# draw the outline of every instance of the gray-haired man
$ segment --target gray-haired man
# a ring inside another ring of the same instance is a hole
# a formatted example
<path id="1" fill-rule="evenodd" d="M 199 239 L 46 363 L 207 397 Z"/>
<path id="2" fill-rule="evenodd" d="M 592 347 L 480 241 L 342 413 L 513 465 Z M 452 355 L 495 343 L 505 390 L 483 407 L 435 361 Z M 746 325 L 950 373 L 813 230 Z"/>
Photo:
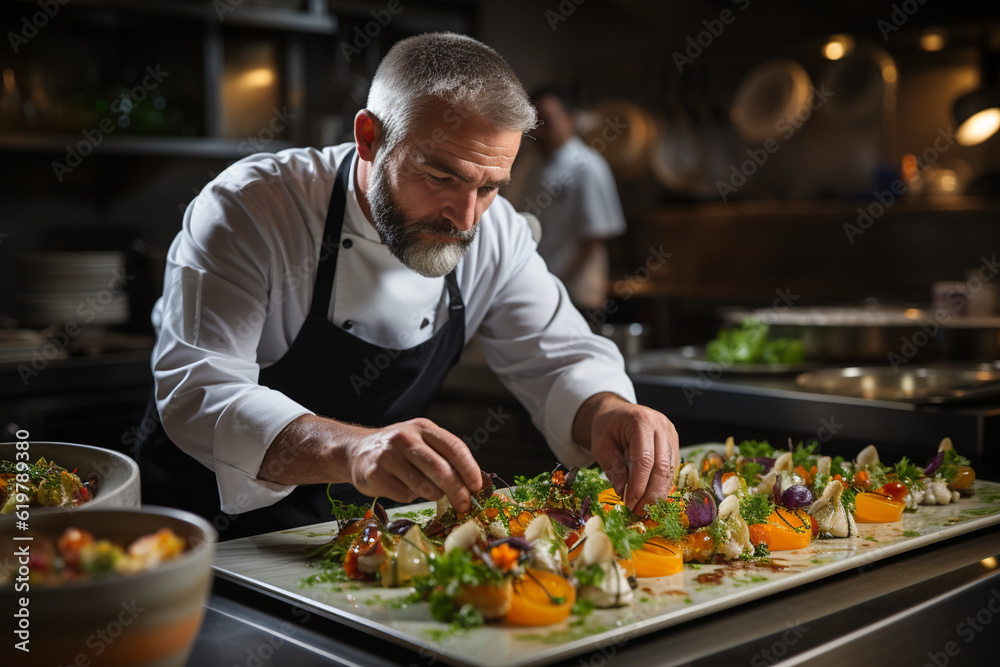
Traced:
<path id="1" fill-rule="evenodd" d="M 153 314 L 159 332 L 154 352 L 155 406 L 165 427 L 139 447 L 145 500 L 190 508 L 214 519 L 224 538 L 329 519 L 326 483 L 345 499 L 357 492 L 404 501 L 445 497 L 461 512 L 481 485 L 480 469 L 463 441 L 421 416 L 469 338 L 478 333 L 489 365 L 526 407 L 558 458 L 568 465 L 588 464 L 596 458 L 632 508 L 668 492 L 677 460 L 677 434 L 664 415 L 637 405 L 619 353 L 609 341 L 591 334 L 558 280 L 547 272 L 524 220 L 496 190 L 506 183 L 523 134 L 536 125 L 535 113 L 517 77 L 498 53 L 469 37 L 439 33 L 413 37 L 395 45 L 377 70 L 366 107 L 355 116 L 354 143 L 322 149 L 295 149 L 247 157 L 222 173 L 190 204 L 169 255 L 163 296 Z"/>

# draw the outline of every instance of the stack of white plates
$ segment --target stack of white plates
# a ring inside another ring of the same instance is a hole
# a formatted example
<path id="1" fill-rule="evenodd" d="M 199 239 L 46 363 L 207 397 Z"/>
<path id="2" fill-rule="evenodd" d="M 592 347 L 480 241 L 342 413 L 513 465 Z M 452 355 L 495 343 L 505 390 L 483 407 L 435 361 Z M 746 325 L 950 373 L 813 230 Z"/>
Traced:
<path id="1" fill-rule="evenodd" d="M 129 320 L 128 279 L 124 271 L 124 254 L 120 252 L 47 252 L 29 254 L 21 258 L 18 274 L 20 289 L 17 300 L 20 319 L 23 325 L 46 327 L 74 322 L 82 328 L 87 326 L 121 324 Z"/>

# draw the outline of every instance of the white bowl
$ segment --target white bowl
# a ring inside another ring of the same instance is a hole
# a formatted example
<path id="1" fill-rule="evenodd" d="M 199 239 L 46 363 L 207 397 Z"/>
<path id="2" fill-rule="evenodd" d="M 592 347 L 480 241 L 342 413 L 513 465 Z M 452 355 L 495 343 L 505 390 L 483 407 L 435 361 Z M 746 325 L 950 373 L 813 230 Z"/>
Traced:
<path id="1" fill-rule="evenodd" d="M 91 475 L 96 475 L 98 484 L 93 499 L 77 507 L 55 508 L 31 507 L 31 513 L 55 511 L 124 508 L 140 508 L 140 481 L 138 465 L 132 458 L 113 450 L 78 444 L 38 441 L 29 441 L 29 463 L 33 464 L 41 457 L 72 472 L 75 468 L 78 476 L 85 482 Z M 0 443 L 0 460 L 15 460 L 16 442 Z M 1 521 L 14 515 L 0 515 Z"/>
<path id="2" fill-rule="evenodd" d="M 134 539 L 168 527 L 187 542 L 186 552 L 149 570 L 131 575 L 109 575 L 92 580 L 55 586 L 30 585 L 30 590 L 17 590 L 16 586 L 0 587 L 0 607 L 6 611 L 4 646 L 0 656 L 13 655 L 13 663 L 1 658 L 0 663 L 23 666 L 92 665 L 139 667 L 183 667 L 201 626 L 212 579 L 211 566 L 218 534 L 208 522 L 193 514 L 171 508 L 149 507 L 142 509 L 99 509 L 86 512 L 49 512 L 30 516 L 30 527 L 33 534 L 57 538 L 69 526 L 90 531 L 96 539 L 108 539 L 126 548 Z M 0 567 L 19 567 L 10 553 L 25 543 L 40 549 L 38 537 L 32 542 L 16 542 L 6 538 L 0 546 Z M 22 625 L 17 610 L 28 610 L 25 631 L 30 652 L 22 653 L 13 647 L 24 638 L 16 633 Z"/>

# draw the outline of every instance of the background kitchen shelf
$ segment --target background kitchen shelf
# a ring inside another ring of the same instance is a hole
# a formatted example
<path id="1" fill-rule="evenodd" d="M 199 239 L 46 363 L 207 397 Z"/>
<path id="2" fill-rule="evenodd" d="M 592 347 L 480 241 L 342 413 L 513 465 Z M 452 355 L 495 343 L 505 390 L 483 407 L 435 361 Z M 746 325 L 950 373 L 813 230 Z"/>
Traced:
<path id="1" fill-rule="evenodd" d="M 226 23 L 238 26 L 321 34 L 332 34 L 338 31 L 337 17 L 325 11 L 326 2 L 309 0 L 307 9 L 296 9 L 285 7 L 264 6 L 243 0 L 221 0 L 217 2 L 186 2 L 182 0 L 75 0 L 73 5 L 81 9 L 119 11 L 125 13 Z M 22 4 L 38 4 L 32 0 L 14 0 Z"/>
<path id="2" fill-rule="evenodd" d="M 134 136 L 130 137 L 105 137 L 101 144 L 94 149 L 94 155 L 119 155 L 193 157 L 232 159 L 244 157 L 257 150 L 246 150 L 247 143 L 246 139 L 232 139 L 217 137 Z M 64 153 L 67 146 L 73 146 L 81 140 L 81 134 L 66 134 L 0 133 L 0 151 L 24 151 L 44 153 Z M 272 140 L 267 147 L 269 151 L 277 151 L 294 146 L 293 142 Z"/>

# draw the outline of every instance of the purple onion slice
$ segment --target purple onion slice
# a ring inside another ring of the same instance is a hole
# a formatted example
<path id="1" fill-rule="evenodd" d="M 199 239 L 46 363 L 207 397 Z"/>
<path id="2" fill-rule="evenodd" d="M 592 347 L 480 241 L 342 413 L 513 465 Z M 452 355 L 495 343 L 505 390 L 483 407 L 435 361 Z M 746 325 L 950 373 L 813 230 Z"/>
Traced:
<path id="1" fill-rule="evenodd" d="M 749 459 L 759 463 L 764 467 L 763 474 L 768 473 L 772 468 L 776 460 L 774 457 L 756 457 Z"/>
<path id="2" fill-rule="evenodd" d="M 927 465 L 924 470 L 925 476 L 930 477 L 934 475 L 943 462 L 944 452 L 938 452 Z"/>
<path id="3" fill-rule="evenodd" d="M 588 495 L 583 501 L 581 507 L 581 518 L 586 522 L 591 516 L 591 497 Z"/>
<path id="4" fill-rule="evenodd" d="M 585 522 L 578 513 L 572 510 L 564 508 L 545 508 L 541 511 L 548 515 L 552 519 L 571 529 L 577 529 L 583 526 Z"/>
<path id="5" fill-rule="evenodd" d="M 709 525 L 715 520 L 717 513 L 717 506 L 713 496 L 703 489 L 698 489 L 687 494 L 686 501 L 686 512 L 689 522 L 689 527 L 695 529 L 704 527 Z"/>
<path id="6" fill-rule="evenodd" d="M 815 500 L 812 491 L 805 486 L 801 485 L 793 485 L 784 491 L 781 495 L 781 505 L 790 509 L 799 509 L 807 507 Z"/>
<path id="7" fill-rule="evenodd" d="M 409 519 L 403 518 L 393 519 L 393 521 L 387 525 L 387 531 L 391 534 L 400 536 L 406 533 L 412 525 L 415 525 L 415 522 Z"/>
<path id="8" fill-rule="evenodd" d="M 521 551 L 530 551 L 534 548 L 529 542 L 522 537 L 518 536 L 509 536 L 511 537 L 502 538 L 489 542 L 489 548 L 491 549 L 502 544 L 506 544 Z"/>
<path id="9" fill-rule="evenodd" d="M 719 469 L 716 473 L 713 479 L 712 488 L 714 494 L 718 502 L 724 501 L 724 495 L 722 487 L 722 479 L 723 472 Z"/>

